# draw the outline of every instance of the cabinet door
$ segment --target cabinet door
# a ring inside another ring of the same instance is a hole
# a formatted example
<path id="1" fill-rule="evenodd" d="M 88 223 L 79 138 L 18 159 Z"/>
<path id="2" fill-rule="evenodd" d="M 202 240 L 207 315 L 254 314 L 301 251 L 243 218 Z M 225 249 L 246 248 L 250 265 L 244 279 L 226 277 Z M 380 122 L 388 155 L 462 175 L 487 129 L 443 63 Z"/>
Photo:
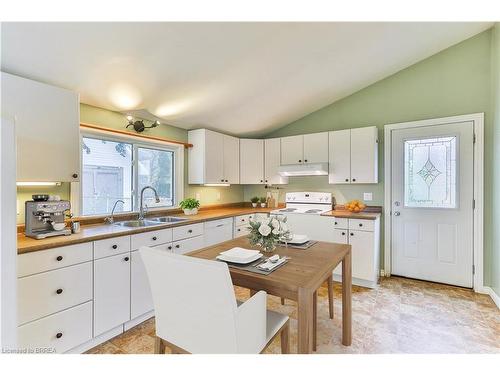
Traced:
<path id="1" fill-rule="evenodd" d="M 351 129 L 329 132 L 329 183 L 332 184 L 350 183 L 351 177 L 351 152 L 350 147 Z"/>
<path id="2" fill-rule="evenodd" d="M 280 138 L 275 138 L 271 139 L 266 139 L 264 142 L 264 157 L 265 183 L 272 184 L 288 184 L 288 177 L 283 177 L 278 174 L 278 169 L 280 165 L 281 155 L 281 143 Z"/>
<path id="3" fill-rule="evenodd" d="M 97 336 L 107 331 L 116 327 L 130 319 L 130 254 L 121 254 L 94 261 L 94 336 Z"/>
<path id="4" fill-rule="evenodd" d="M 205 247 L 211 246 L 225 241 L 231 240 L 233 237 L 233 218 L 228 218 L 224 219 L 206 222 L 203 224 L 205 225 L 204 244 Z"/>
<path id="5" fill-rule="evenodd" d="M 133 251 L 131 254 L 131 320 L 154 309 L 153 301 L 146 270 L 139 251 Z"/>
<path id="6" fill-rule="evenodd" d="M 235 137 L 225 135 L 223 136 L 224 148 L 223 156 L 224 158 L 224 178 L 226 183 L 235 184 L 240 184 L 240 164 L 239 157 L 240 159 L 239 150 L 239 139 Z"/>
<path id="7" fill-rule="evenodd" d="M 303 135 L 299 135 L 297 136 L 293 136 L 285 137 L 281 138 L 281 165 L 294 164 L 298 164 L 303 162 Z"/>
<path id="8" fill-rule="evenodd" d="M 223 134 L 217 133 L 206 129 L 205 138 L 205 179 L 204 183 L 224 183 L 224 158 L 223 156 L 224 138 Z"/>
<path id="9" fill-rule="evenodd" d="M 176 254 L 184 254 L 200 249 L 204 247 L 204 235 L 173 242 L 172 245 L 172 251 Z"/>
<path id="10" fill-rule="evenodd" d="M 349 232 L 349 242 L 352 247 L 352 277 L 355 278 L 367 280 L 373 280 L 375 276 L 374 273 L 374 232 L 357 231 L 351 230 Z"/>
<path id="11" fill-rule="evenodd" d="M 351 158 L 351 183 L 378 183 L 378 135 L 377 128 L 374 126 L 362 128 L 351 129 L 351 148 L 350 152 Z"/>
<path id="12" fill-rule="evenodd" d="M 64 89 L 34 81 L 2 72 L 2 114 L 16 117 L 17 173 L 17 181 L 78 181 L 80 172 L 79 103 L 79 97 L 77 93 Z"/>
<path id="13" fill-rule="evenodd" d="M 304 162 L 307 163 L 317 163 L 328 162 L 329 155 L 328 154 L 328 132 L 321 133 L 307 134 L 303 136 Z"/>
<path id="14" fill-rule="evenodd" d="M 260 184 L 264 183 L 264 141 L 261 139 L 240 139 L 240 184 Z"/>

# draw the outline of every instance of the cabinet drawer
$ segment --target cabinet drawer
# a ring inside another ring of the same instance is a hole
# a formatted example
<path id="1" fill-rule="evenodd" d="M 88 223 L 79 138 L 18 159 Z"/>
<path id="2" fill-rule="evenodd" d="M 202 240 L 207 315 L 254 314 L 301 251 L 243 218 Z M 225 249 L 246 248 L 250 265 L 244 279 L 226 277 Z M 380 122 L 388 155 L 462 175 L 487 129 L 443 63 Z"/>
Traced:
<path id="1" fill-rule="evenodd" d="M 18 329 L 18 343 L 20 348 L 30 348 L 34 349 L 39 348 L 54 348 L 57 353 L 62 353 L 86 342 L 92 339 L 92 301 L 86 303 L 21 326 Z"/>
<path id="2" fill-rule="evenodd" d="M 18 279 L 18 324 L 20 325 L 40 318 L 88 301 L 92 299 L 92 261 L 80 264 Z"/>
<path id="3" fill-rule="evenodd" d="M 131 242 L 130 236 L 121 236 L 123 237 L 118 237 L 101 240 L 94 242 L 94 259 L 99 259 L 105 257 L 119 254 L 131 251 L 130 250 Z"/>
<path id="4" fill-rule="evenodd" d="M 172 247 L 173 252 L 177 254 L 183 254 L 200 249 L 204 247 L 204 237 L 202 236 L 199 236 L 187 239 L 174 242 L 173 241 Z"/>
<path id="5" fill-rule="evenodd" d="M 340 218 L 334 217 L 333 220 L 333 225 L 335 229 L 343 229 L 347 230 L 348 228 L 348 219 L 346 218 Z"/>
<path id="6" fill-rule="evenodd" d="M 202 223 L 197 223 L 195 224 L 187 225 L 173 228 L 173 236 L 172 240 L 175 241 L 187 238 L 189 238 L 201 235 L 204 233 L 204 224 Z"/>
<path id="7" fill-rule="evenodd" d="M 154 246 L 167 243 L 172 241 L 172 228 L 147 232 L 143 233 L 135 234 L 131 236 L 131 250 L 136 250 L 143 246 Z"/>
<path id="8" fill-rule="evenodd" d="M 241 227 L 235 227 L 234 229 L 234 233 L 233 237 L 235 238 L 247 235 L 250 233 L 250 229 L 244 226 L 239 226 Z"/>
<path id="9" fill-rule="evenodd" d="M 235 216 L 234 221 L 235 226 L 248 226 L 249 224 L 250 219 L 253 219 L 254 215 L 253 214 L 250 214 L 246 215 Z"/>
<path id="10" fill-rule="evenodd" d="M 349 219 L 349 229 L 352 230 L 369 231 L 373 232 L 374 228 L 375 220 L 357 219 Z"/>
<path id="11" fill-rule="evenodd" d="M 225 225 L 231 225 L 231 227 L 233 223 L 233 219 L 231 218 L 225 218 L 227 219 L 223 219 L 208 221 L 204 223 L 205 230 L 211 229 L 213 228 L 217 228 L 221 227 Z"/>
<path id="12" fill-rule="evenodd" d="M 92 260 L 92 242 L 55 248 L 47 250 L 23 254 L 18 255 L 18 277 L 22 277 L 30 275 L 60 268 Z"/>

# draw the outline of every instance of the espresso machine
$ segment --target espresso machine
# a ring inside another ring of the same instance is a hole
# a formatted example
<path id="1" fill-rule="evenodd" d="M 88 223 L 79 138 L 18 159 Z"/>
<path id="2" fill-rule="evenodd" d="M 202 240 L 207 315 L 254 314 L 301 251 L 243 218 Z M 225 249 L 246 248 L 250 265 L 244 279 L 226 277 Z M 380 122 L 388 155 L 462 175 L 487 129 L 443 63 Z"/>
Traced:
<path id="1" fill-rule="evenodd" d="M 54 236 L 65 235 L 71 235 L 71 230 L 65 227 L 65 212 L 70 210 L 71 206 L 69 201 L 64 200 L 52 201 L 38 201 L 34 200 L 25 202 L 25 235 L 37 239 L 41 239 Z"/>

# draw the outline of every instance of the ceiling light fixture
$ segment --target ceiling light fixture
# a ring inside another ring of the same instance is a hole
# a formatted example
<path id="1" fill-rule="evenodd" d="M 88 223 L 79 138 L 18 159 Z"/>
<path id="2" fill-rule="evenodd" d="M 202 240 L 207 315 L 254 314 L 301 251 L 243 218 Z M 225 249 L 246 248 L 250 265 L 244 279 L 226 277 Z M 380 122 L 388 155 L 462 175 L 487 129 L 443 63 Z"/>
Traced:
<path id="1" fill-rule="evenodd" d="M 129 126 L 133 126 L 134 130 L 139 133 L 143 132 L 145 129 L 154 128 L 160 125 L 160 123 L 158 120 L 154 122 L 149 126 L 145 126 L 143 120 L 139 120 L 135 121 L 131 115 L 126 116 L 128 123 L 126 127 L 127 129 Z"/>

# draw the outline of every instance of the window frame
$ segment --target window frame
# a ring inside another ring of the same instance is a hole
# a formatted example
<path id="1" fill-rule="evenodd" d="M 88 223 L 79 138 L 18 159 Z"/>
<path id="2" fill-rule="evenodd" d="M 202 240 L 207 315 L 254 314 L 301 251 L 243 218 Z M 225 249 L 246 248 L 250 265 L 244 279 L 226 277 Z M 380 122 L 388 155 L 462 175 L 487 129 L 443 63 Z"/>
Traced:
<path id="1" fill-rule="evenodd" d="M 146 140 L 137 139 L 133 137 L 110 134 L 106 131 L 94 130 L 90 130 L 80 131 L 80 146 L 79 150 L 80 160 L 80 182 L 71 182 L 71 199 L 72 211 L 76 216 L 85 217 L 103 217 L 111 214 L 82 215 L 82 208 L 83 199 L 82 190 L 82 179 L 83 165 L 82 148 L 83 138 L 89 138 L 106 140 L 112 142 L 122 142 L 132 144 L 132 211 L 119 212 L 116 214 L 131 214 L 138 213 L 139 209 L 138 205 L 140 200 L 138 188 L 138 152 L 138 148 L 145 148 L 163 151 L 173 152 L 172 174 L 173 184 L 173 206 L 152 207 L 147 210 L 150 212 L 179 208 L 180 201 L 182 201 L 184 192 L 184 149 L 183 145 L 170 143 L 162 141 Z"/>

